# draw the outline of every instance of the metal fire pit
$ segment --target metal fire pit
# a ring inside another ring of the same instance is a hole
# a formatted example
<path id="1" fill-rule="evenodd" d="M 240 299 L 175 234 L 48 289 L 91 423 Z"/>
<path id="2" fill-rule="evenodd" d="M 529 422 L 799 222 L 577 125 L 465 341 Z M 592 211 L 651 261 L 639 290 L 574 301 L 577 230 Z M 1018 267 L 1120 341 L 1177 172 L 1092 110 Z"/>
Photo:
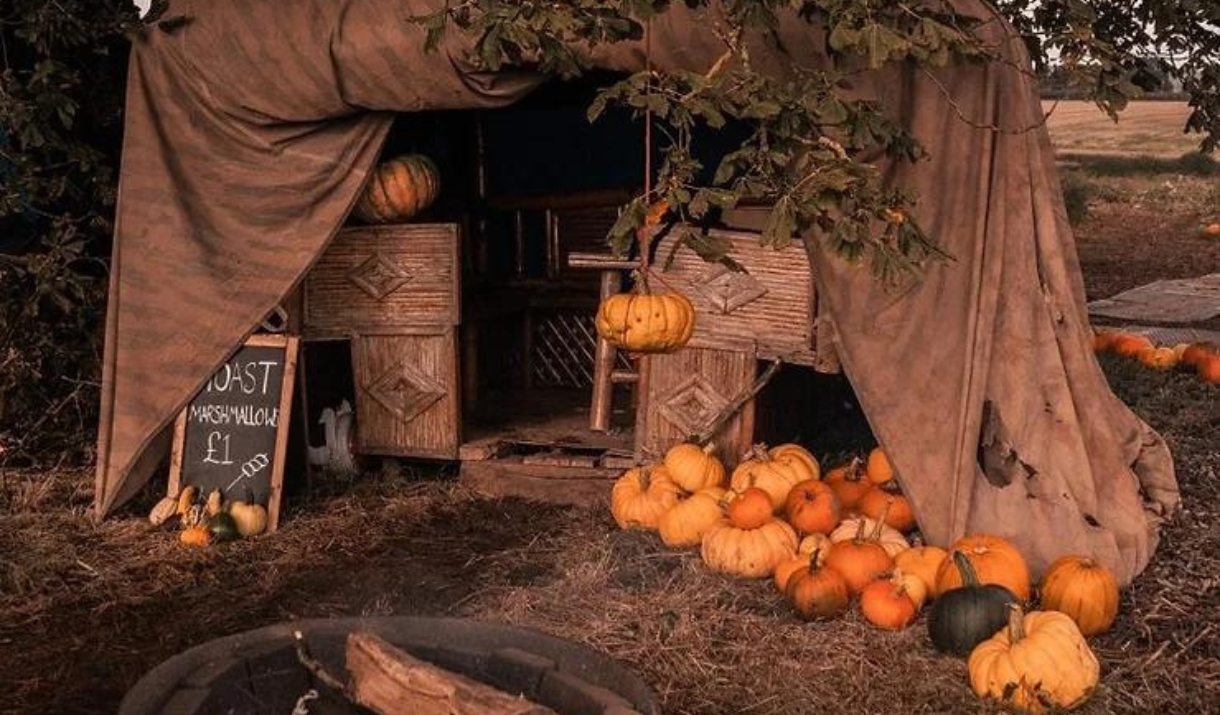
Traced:
<path id="1" fill-rule="evenodd" d="M 210 641 L 171 658 L 147 673 L 123 698 L 119 715 L 289 715 L 302 696 L 315 687 L 323 697 L 309 703 L 309 713 L 367 713 L 325 692 L 297 661 L 292 632 L 300 629 L 311 653 L 331 673 L 345 678 L 344 655 L 347 634 L 357 629 L 371 632 L 422 659 L 554 709 L 563 715 L 660 715 L 654 693 L 637 675 L 606 655 L 582 645 L 525 628 L 454 618 L 387 617 L 308 620 L 275 625 Z"/>

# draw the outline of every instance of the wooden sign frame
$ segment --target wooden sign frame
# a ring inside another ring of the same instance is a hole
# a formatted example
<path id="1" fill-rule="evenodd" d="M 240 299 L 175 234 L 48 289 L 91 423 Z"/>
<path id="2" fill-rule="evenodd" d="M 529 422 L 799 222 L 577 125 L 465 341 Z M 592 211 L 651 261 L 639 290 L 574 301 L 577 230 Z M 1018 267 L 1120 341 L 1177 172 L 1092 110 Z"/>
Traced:
<path id="1" fill-rule="evenodd" d="M 275 334 L 258 334 L 250 336 L 241 347 L 261 347 L 284 348 L 284 363 L 280 389 L 279 415 L 272 459 L 267 511 L 267 532 L 274 532 L 278 527 L 282 499 L 284 462 L 291 423 L 291 409 L 294 393 L 296 371 L 299 353 L 299 338 L 293 335 Z M 189 401 L 175 420 L 167 494 L 174 497 L 180 492 L 188 414 L 190 406 Z"/>

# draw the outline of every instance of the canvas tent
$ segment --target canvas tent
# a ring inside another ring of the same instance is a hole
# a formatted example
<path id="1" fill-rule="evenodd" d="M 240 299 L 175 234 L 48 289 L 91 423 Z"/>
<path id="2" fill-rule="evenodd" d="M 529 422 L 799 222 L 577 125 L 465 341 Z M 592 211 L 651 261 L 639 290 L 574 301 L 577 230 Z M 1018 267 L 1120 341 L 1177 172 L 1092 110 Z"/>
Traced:
<path id="1" fill-rule="evenodd" d="M 1038 570 L 1061 552 L 1091 553 L 1127 583 L 1144 567 L 1155 547 L 1159 523 L 1179 502 L 1171 459 L 1164 442 L 1114 397 L 1092 353 L 1081 278 L 1036 94 L 1020 40 L 982 2 L 956 0 L 959 11 L 992 20 L 983 29 L 1007 60 L 925 73 L 903 66 L 861 76 L 854 92 L 886 98 L 932 154 L 930 160 L 887 168 L 888 180 L 919 192 L 918 218 L 955 259 L 931 267 L 922 281 L 897 292 L 881 287 L 866 270 L 834 257 L 813 235 L 808 242 L 818 291 L 835 326 L 836 348 L 878 438 L 887 449 L 928 541 L 945 544 L 969 531 L 997 532 L 1016 541 Z M 285 0 L 273 3 L 173 0 L 169 12 L 190 20 L 169 32 L 150 30 L 133 44 L 107 331 L 95 506 L 100 517 L 134 495 L 166 452 L 168 424 L 209 375 L 303 276 L 345 220 L 397 112 L 503 106 L 526 95 L 546 78 L 520 71 L 480 72 L 465 63 L 460 44 L 425 53 L 422 30 L 405 19 L 438 8 L 437 0 Z M 652 25 L 652 64 L 704 71 L 724 51 L 706 18 L 678 3 Z M 795 19 L 770 36 L 753 38 L 752 61 L 775 76 L 824 62 L 822 35 Z M 642 45 L 629 43 L 596 50 L 594 65 L 610 71 L 635 71 L 646 63 Z"/>

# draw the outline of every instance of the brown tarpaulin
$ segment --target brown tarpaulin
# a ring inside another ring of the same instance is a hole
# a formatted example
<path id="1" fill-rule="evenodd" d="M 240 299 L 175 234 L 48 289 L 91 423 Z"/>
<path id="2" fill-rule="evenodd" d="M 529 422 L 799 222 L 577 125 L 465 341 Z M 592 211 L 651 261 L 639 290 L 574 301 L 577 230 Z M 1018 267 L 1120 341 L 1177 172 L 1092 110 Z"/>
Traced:
<path id="1" fill-rule="evenodd" d="M 1060 553 L 1091 553 L 1127 582 L 1143 568 L 1155 546 L 1159 521 L 1177 505 L 1178 494 L 1167 446 L 1112 394 L 1092 354 L 1081 279 L 1036 93 L 1020 43 L 996 20 L 982 29 L 1008 61 L 954 68 L 931 75 L 905 66 L 860 76 L 856 92 L 887 99 L 931 152 L 930 161 L 888 168 L 890 179 L 921 194 L 918 218 L 956 259 L 932 266 L 920 283 L 887 292 L 863 268 L 840 261 L 811 240 L 817 283 L 835 324 L 839 354 L 879 440 L 887 447 L 929 542 L 943 544 L 972 530 L 998 533 L 1016 541 L 1038 570 Z M 426 54 L 421 30 L 405 19 L 438 7 L 438 0 L 283 0 L 276 2 L 172 0 L 170 13 L 190 20 L 172 32 L 151 30 L 133 45 L 107 334 L 96 503 L 100 515 L 133 495 L 165 453 L 167 425 L 208 376 L 301 278 L 342 223 L 376 157 L 395 112 L 499 106 L 520 99 L 542 80 L 527 73 L 480 74 L 462 62 L 460 46 Z M 652 63 L 661 68 L 707 69 L 723 50 L 708 21 L 678 4 L 652 25 Z M 776 33 L 754 39 L 753 62 L 778 77 L 794 66 L 824 63 L 821 34 L 795 20 Z M 646 61 L 640 44 L 598 50 L 596 65 L 615 70 L 640 70 Z M 960 10 L 989 19 L 991 10 L 974 0 L 958 0 Z"/>

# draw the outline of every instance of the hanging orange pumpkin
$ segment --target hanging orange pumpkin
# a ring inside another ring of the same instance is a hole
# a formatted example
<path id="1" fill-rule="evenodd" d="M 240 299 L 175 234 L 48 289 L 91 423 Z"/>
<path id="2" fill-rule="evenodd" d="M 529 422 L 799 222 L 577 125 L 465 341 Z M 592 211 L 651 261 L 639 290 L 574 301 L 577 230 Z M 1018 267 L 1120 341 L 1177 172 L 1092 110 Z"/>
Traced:
<path id="1" fill-rule="evenodd" d="M 354 209 L 355 216 L 368 223 L 385 223 L 407 220 L 429 207 L 438 195 L 440 186 L 439 174 L 435 165 L 428 157 L 418 154 L 407 154 L 380 163 L 372 173 Z"/>
<path id="2" fill-rule="evenodd" d="M 1063 612 L 1072 618 L 1085 636 L 1097 635 L 1108 630 L 1116 618 L 1119 606 L 1119 592 L 1116 580 L 1106 568 L 1090 558 L 1071 555 L 1057 558 L 1045 571 L 1040 587 L 1041 605 L 1044 610 Z"/>
<path id="3" fill-rule="evenodd" d="M 680 292 L 660 293 L 624 293 L 613 295 L 602 301 L 596 316 L 596 329 L 600 336 L 617 347 L 636 353 L 669 353 L 683 347 L 690 339 L 694 329 L 696 314 L 693 304 Z"/>
<path id="4" fill-rule="evenodd" d="M 983 534 L 965 536 L 952 545 L 949 552 L 960 551 L 970 560 L 980 584 L 997 584 L 1005 587 L 1024 603 L 1030 599 L 1030 575 L 1028 567 L 1021 553 L 1008 541 L 998 536 Z M 935 591 L 938 595 L 963 584 L 959 569 L 950 560 L 945 560 L 938 571 Z"/>

